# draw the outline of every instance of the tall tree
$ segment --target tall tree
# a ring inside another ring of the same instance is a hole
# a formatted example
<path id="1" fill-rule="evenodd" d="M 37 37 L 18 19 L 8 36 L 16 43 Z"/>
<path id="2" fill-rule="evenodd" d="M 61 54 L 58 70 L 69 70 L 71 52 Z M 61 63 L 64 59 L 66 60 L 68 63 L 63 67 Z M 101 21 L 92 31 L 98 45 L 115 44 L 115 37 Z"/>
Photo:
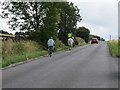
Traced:
<path id="1" fill-rule="evenodd" d="M 9 24 L 13 30 L 19 29 L 23 31 L 27 31 L 27 34 L 30 34 L 31 39 L 38 41 L 38 42 L 44 44 L 42 45 L 46 45 L 46 40 L 47 42 L 48 37 L 53 36 L 55 38 L 57 38 L 57 34 L 56 30 L 58 26 L 58 24 L 60 20 L 60 13 L 59 15 L 60 4 L 57 2 L 46 2 L 48 3 L 44 2 L 12 2 L 8 3 L 4 3 L 3 6 L 4 6 L 3 9 L 3 16 L 7 18 L 10 18 L 9 23 Z"/>
<path id="2" fill-rule="evenodd" d="M 41 32 L 40 30 L 41 34 L 41 41 L 45 42 L 43 41 L 47 42 L 48 38 L 52 36 L 55 40 L 58 36 L 57 33 L 58 22 L 59 24 L 60 18 L 60 13 L 59 12 L 61 4 L 57 2 L 53 2 L 49 3 L 44 2 L 43 4 L 42 2 L 42 5 L 45 10 L 46 16 L 43 21 L 43 26 L 41 28 Z"/>
<path id="3" fill-rule="evenodd" d="M 37 41 L 38 42 L 45 46 L 46 46 L 46 44 L 48 37 L 52 36 L 55 40 L 57 38 L 58 34 L 57 32 L 59 31 L 59 39 L 60 37 L 62 41 L 65 42 L 67 41 L 67 34 L 70 32 L 74 33 L 74 32 L 77 22 L 81 20 L 81 17 L 79 13 L 79 9 L 72 4 L 74 3 L 62 2 L 11 2 L 9 3 L 4 3 L 3 8 L 3 16 L 6 18 L 10 18 L 9 22 L 8 22 L 11 28 L 14 30 L 18 29 L 22 31 L 26 31 L 27 34 L 29 34 L 30 38 Z"/>
<path id="4" fill-rule="evenodd" d="M 9 3 L 4 3 L 3 6 L 4 6 L 3 9 L 4 10 L 3 13 L 4 17 L 5 17 L 10 19 L 8 23 L 9 23 L 11 29 L 12 28 L 14 30 L 18 29 L 23 30 L 33 30 L 37 29 L 39 25 L 41 25 L 42 20 L 43 16 L 40 15 L 43 15 L 44 11 L 43 13 L 40 8 L 41 7 L 41 3 L 39 1 L 39 5 L 37 4 L 38 2 L 11 2 Z"/>
<path id="5" fill-rule="evenodd" d="M 77 29 L 76 36 L 79 37 L 80 37 L 85 40 L 86 44 L 87 43 L 89 42 L 89 38 L 90 30 L 84 27 L 80 27 Z"/>
<path id="6" fill-rule="evenodd" d="M 60 12 L 61 18 L 59 25 L 59 38 L 66 44 L 68 37 L 67 36 L 69 32 L 75 33 L 74 32 L 75 29 L 73 29 L 77 27 L 76 26 L 77 22 L 81 20 L 81 17 L 79 13 L 79 8 L 78 10 L 77 6 L 74 6 L 73 3 L 65 2 L 66 3 L 62 3 Z"/>

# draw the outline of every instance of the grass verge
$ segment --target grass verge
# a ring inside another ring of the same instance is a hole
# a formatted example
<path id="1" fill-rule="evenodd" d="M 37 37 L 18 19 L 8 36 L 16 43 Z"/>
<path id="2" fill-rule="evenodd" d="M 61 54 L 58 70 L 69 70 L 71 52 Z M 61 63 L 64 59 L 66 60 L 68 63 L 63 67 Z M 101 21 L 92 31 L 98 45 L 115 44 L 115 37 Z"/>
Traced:
<path id="1" fill-rule="evenodd" d="M 108 41 L 111 52 L 112 56 L 116 57 L 120 57 L 120 53 L 119 50 L 120 52 L 120 47 L 117 45 L 119 45 L 118 42 L 119 41 L 109 41 L 109 43 Z"/>
<path id="2" fill-rule="evenodd" d="M 6 67 L 12 64 L 24 61 L 34 58 L 42 56 L 47 54 L 49 52 L 45 51 L 35 51 L 37 52 L 32 52 L 28 53 L 28 52 L 20 55 L 16 54 L 15 54 L 11 56 L 6 57 L 2 62 L 2 68 Z"/>
<path id="3" fill-rule="evenodd" d="M 6 42 L 3 43 L 2 51 L 3 49 L 2 55 L 3 53 L 1 60 L 2 58 L 1 62 L 2 60 L 2 65 L 0 67 L 4 68 L 12 64 L 18 63 L 29 60 L 29 59 L 33 59 L 38 57 L 43 56 L 48 54 L 48 51 L 46 50 L 42 50 L 36 42 L 30 41 L 22 41 L 18 42 L 8 41 Z M 55 52 L 61 51 L 63 50 L 67 50 L 68 48 L 68 47 L 64 45 L 61 41 L 57 40 L 56 41 L 55 48 Z M 76 46 L 81 46 L 85 44 L 84 42 L 80 40 L 78 45 Z"/>

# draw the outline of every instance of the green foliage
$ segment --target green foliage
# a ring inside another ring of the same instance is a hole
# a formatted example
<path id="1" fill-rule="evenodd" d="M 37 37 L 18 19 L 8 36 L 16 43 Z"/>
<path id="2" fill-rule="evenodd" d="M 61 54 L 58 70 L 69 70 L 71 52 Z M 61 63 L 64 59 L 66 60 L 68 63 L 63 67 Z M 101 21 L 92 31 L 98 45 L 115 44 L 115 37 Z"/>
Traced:
<path id="1" fill-rule="evenodd" d="M 34 58 L 42 56 L 47 54 L 47 51 L 42 51 L 44 50 L 41 51 L 37 51 L 31 52 L 20 54 L 15 54 L 11 56 L 9 56 L 3 59 L 2 63 L 2 67 L 5 67 L 10 65 L 13 64 L 23 61 L 24 61 Z"/>
<path id="2" fill-rule="evenodd" d="M 88 29 L 84 27 L 79 27 L 76 32 L 76 36 L 79 37 L 80 37 L 85 40 L 86 43 L 90 42 L 89 41 L 89 36 L 90 32 L 89 29 Z"/>
<path id="3" fill-rule="evenodd" d="M 5 57 L 11 55 L 13 51 L 13 42 L 11 41 L 7 41 L 6 43 L 6 41 L 2 43 L 2 50 L 3 60 L 4 58 Z"/>
<path id="4" fill-rule="evenodd" d="M 4 3 L 3 6 L 3 14 L 4 18 L 5 16 L 10 19 L 8 23 L 9 23 L 10 27 L 14 30 L 18 30 L 19 29 L 24 31 L 25 30 L 29 30 L 27 31 L 33 30 L 38 28 L 38 26 L 40 26 L 43 21 L 43 17 L 45 14 L 46 13 L 41 10 L 41 2 L 11 2 L 7 3 Z"/>
<path id="5" fill-rule="evenodd" d="M 77 22 L 81 20 L 81 17 L 79 13 L 79 9 L 75 6 L 74 7 L 73 3 L 63 2 L 65 3 L 62 3 L 60 12 L 61 20 L 60 18 L 59 29 L 58 27 L 59 31 L 59 39 L 61 40 L 66 44 L 68 38 L 67 34 L 68 36 L 68 33 L 72 32 L 74 35 L 74 30 L 75 32 L 74 27 L 76 27 Z"/>
<path id="6" fill-rule="evenodd" d="M 2 40 L 0 40 L 0 67 L 2 67 Z"/>
<path id="7" fill-rule="evenodd" d="M 101 41 L 105 41 L 105 39 L 104 38 L 100 38 Z"/>
<path id="8" fill-rule="evenodd" d="M 86 44 L 84 40 L 83 39 L 79 37 L 75 37 L 74 40 L 76 45 L 81 46 Z"/>
<path id="9" fill-rule="evenodd" d="M 119 48 L 118 44 L 119 46 L 118 41 L 109 41 L 109 46 L 111 50 L 112 56 L 120 57 L 120 51 L 119 53 L 120 50 L 120 46 Z"/>
<path id="10" fill-rule="evenodd" d="M 71 3 L 65 2 L 29 2 L 8 2 L 3 4 L 3 10 L 2 14 L 4 18 L 8 18 L 10 19 L 8 23 L 9 23 L 10 27 L 14 30 L 26 31 L 25 35 L 26 34 L 30 36 L 29 39 L 36 41 L 40 44 L 44 46 L 45 49 L 47 46 L 46 41 L 47 43 L 48 38 L 52 36 L 54 39 L 55 40 L 59 37 L 65 44 L 68 38 L 67 39 L 67 35 L 70 31 L 71 32 L 74 34 L 76 25 L 78 21 L 81 21 L 81 17 L 79 13 L 79 9 Z M 58 33 L 59 30 L 59 35 Z M 18 34 L 17 32 L 16 34 Z"/>
<path id="11" fill-rule="evenodd" d="M 46 46 L 46 45 L 48 38 L 52 36 L 54 39 L 55 41 L 57 39 L 58 35 L 57 34 L 57 30 L 58 24 L 60 20 L 60 13 L 59 15 L 60 4 L 55 2 L 50 2 L 52 3 L 42 3 L 43 7 L 46 11 L 46 17 L 45 17 L 43 22 L 44 24 L 43 28 L 42 26 L 40 31 L 39 34 L 40 32 L 39 38 L 42 43 L 42 45 Z"/>
<path id="12" fill-rule="evenodd" d="M 40 46 L 37 42 L 31 41 L 21 41 L 17 42 L 9 41 L 5 41 L 1 44 L 3 44 L 2 47 L 2 56 L 3 58 L 2 63 L 2 67 L 8 66 L 8 65 L 23 61 L 33 58 L 41 56 L 47 54 L 47 53 L 48 52 L 43 50 L 41 44 Z"/>
<path id="13" fill-rule="evenodd" d="M 46 43 L 49 37 L 51 36 L 55 39 L 56 39 L 58 35 L 57 34 L 57 30 L 58 24 L 60 20 L 60 8 L 61 4 L 57 2 L 46 2 L 48 3 L 44 2 L 12 2 L 8 3 L 4 3 L 3 11 L 3 15 L 10 18 L 9 22 L 8 22 L 11 27 L 13 30 L 20 29 L 22 31 L 27 31 L 27 35 L 28 34 L 30 35 L 30 39 L 34 40 L 38 42 L 44 46 L 46 46 Z M 8 15 L 7 13 L 8 11 L 9 13 Z M 7 14 L 7 16 L 5 15 Z"/>
<path id="14" fill-rule="evenodd" d="M 89 35 L 89 40 L 93 39 L 91 38 L 96 38 L 101 41 L 106 41 L 104 39 L 99 36 L 95 35 Z"/>
<path id="15" fill-rule="evenodd" d="M 23 32 L 16 32 L 15 35 L 25 35 L 25 33 Z"/>
<path id="16" fill-rule="evenodd" d="M 55 50 L 59 50 L 57 51 L 67 49 L 67 46 L 66 46 L 62 43 L 63 42 L 57 39 L 55 42 Z"/>
<path id="17" fill-rule="evenodd" d="M 6 41 L 2 43 L 0 43 L 4 45 L 0 45 L 2 50 L 2 51 L 0 50 L 2 54 L 0 54 L 2 58 L 0 58 L 0 59 L 2 62 L 3 63 L 0 62 L 0 64 L 2 64 L 2 67 L 5 67 L 9 65 L 23 61 L 24 61 L 34 58 L 42 56 L 47 54 L 48 52 L 47 50 L 43 50 L 43 48 L 41 44 L 40 46 L 37 42 L 33 41 L 22 41 L 16 42 L 10 41 Z M 57 39 L 55 42 L 55 49 L 56 49 L 55 51 L 63 50 L 67 49 L 67 45 L 66 47 L 61 41 Z"/>
<path id="18" fill-rule="evenodd" d="M 10 34 L 12 33 L 8 33 L 7 31 L 0 30 L 0 34 Z"/>

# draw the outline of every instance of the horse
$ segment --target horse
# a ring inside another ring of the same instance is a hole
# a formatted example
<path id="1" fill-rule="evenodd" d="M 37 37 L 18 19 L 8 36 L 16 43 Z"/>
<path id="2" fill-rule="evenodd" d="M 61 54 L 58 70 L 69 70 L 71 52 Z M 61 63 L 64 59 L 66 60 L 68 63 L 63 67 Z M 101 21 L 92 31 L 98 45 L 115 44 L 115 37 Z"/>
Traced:
<path id="1" fill-rule="evenodd" d="M 73 46 L 74 42 L 72 38 L 69 38 L 68 41 L 68 42 L 69 49 L 70 51 Z"/>

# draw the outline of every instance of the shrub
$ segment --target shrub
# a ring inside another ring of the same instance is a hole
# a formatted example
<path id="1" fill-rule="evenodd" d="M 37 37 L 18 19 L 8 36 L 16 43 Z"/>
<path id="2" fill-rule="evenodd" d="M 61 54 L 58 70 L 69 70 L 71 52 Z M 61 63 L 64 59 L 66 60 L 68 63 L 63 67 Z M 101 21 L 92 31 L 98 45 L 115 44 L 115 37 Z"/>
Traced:
<path id="1" fill-rule="evenodd" d="M 66 45 L 62 43 L 63 42 L 57 39 L 55 42 L 55 48 L 56 50 L 63 49 L 67 49 L 67 46 Z"/>
<path id="2" fill-rule="evenodd" d="M 75 44 L 80 46 L 86 44 L 84 40 L 83 39 L 79 37 L 75 37 L 74 40 L 75 40 Z"/>

